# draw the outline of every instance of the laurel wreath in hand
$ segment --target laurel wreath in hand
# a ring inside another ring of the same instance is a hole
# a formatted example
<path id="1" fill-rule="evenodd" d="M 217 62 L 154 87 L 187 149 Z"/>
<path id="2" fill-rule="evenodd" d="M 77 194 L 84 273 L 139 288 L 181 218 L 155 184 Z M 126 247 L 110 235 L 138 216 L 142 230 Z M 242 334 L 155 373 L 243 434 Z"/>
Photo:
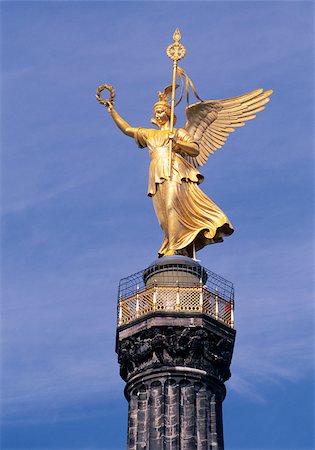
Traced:
<path id="1" fill-rule="evenodd" d="M 100 103 L 108 108 L 112 108 L 114 106 L 114 102 L 115 92 L 113 86 L 106 84 L 105 84 L 98 87 L 96 95 L 96 98 Z M 109 99 L 103 100 L 101 96 L 101 92 L 106 89 L 110 92 L 110 96 Z"/>

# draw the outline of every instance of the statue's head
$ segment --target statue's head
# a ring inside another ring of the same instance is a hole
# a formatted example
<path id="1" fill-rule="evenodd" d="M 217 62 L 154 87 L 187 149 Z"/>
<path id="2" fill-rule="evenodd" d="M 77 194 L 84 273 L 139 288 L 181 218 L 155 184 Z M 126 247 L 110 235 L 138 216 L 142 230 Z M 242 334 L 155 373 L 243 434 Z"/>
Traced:
<path id="1" fill-rule="evenodd" d="M 154 118 L 150 122 L 160 127 L 169 121 L 170 121 L 171 113 L 171 106 L 168 102 L 164 100 L 161 100 L 156 103 L 155 103 L 153 108 L 154 114 Z M 176 117 L 174 114 L 174 126 L 176 122 Z"/>
<path id="2" fill-rule="evenodd" d="M 169 121 L 171 116 L 171 106 L 169 102 L 167 101 L 171 93 L 171 86 L 166 86 L 163 92 L 159 91 L 158 93 L 159 101 L 155 103 L 153 108 L 155 117 L 150 122 L 160 127 Z M 176 122 L 176 117 L 174 114 L 174 125 Z"/>

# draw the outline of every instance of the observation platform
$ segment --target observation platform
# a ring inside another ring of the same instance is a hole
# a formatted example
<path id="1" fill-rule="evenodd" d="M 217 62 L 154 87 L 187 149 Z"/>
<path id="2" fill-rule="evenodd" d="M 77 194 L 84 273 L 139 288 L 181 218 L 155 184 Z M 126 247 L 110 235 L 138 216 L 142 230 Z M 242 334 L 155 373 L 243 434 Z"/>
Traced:
<path id="1" fill-rule="evenodd" d="M 122 327 L 144 316 L 154 313 L 162 314 L 166 313 L 197 314 L 205 314 L 229 327 L 234 329 L 234 289 L 232 283 L 203 267 L 196 261 L 190 258 L 182 256 L 172 256 L 161 258 L 155 261 L 147 268 L 121 280 L 119 284 L 118 301 L 118 327 Z"/>

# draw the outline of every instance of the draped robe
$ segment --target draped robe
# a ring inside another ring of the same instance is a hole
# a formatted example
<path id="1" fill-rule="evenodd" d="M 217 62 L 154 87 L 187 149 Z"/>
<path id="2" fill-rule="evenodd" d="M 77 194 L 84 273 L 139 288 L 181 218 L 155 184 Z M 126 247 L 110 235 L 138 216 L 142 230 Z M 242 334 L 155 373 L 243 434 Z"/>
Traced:
<path id="1" fill-rule="evenodd" d="M 150 156 L 150 162 L 148 186 L 148 194 L 153 200 L 154 209 L 161 227 L 164 233 L 164 239 L 158 255 L 163 256 L 181 254 L 192 257 L 192 243 L 198 251 L 206 245 L 224 241 L 223 237 L 230 235 L 234 231 L 232 225 L 222 210 L 206 196 L 198 186 L 204 179 L 203 175 L 183 158 L 183 153 L 177 145 L 173 145 L 172 166 L 172 178 L 168 178 L 169 138 L 169 130 L 161 130 L 138 128 L 136 135 L 136 142 L 140 148 L 148 147 Z M 176 130 L 178 140 L 186 142 L 194 142 L 184 128 Z"/>

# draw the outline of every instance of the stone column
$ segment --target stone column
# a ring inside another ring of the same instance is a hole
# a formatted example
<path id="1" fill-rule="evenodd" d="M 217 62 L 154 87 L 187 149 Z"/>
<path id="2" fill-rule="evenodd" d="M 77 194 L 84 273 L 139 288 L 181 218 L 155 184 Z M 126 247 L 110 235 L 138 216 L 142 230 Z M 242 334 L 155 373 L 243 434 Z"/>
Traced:
<path id="1" fill-rule="evenodd" d="M 129 403 L 128 450 L 148 449 L 153 450 L 202 450 L 223 449 L 222 403 L 226 392 L 224 383 L 230 376 L 229 368 L 234 344 L 235 331 L 221 323 L 203 314 L 193 314 L 189 315 L 178 313 L 154 313 L 119 329 L 117 335 L 117 350 L 122 378 L 126 381 L 125 395 Z"/>
<path id="2" fill-rule="evenodd" d="M 236 331 L 231 327 L 234 321 L 226 321 L 225 309 L 231 310 L 232 304 L 223 298 L 226 294 L 229 282 L 205 269 L 192 259 L 178 256 L 160 259 L 145 270 L 123 280 L 124 291 L 120 290 L 119 299 L 119 315 L 120 325 L 117 330 L 116 349 L 120 366 L 121 377 L 126 381 L 125 395 L 129 405 L 127 450 L 223 450 L 222 404 L 226 393 L 224 383 L 230 376 L 230 367 Z M 140 273 L 142 281 L 142 287 L 138 287 Z"/>

